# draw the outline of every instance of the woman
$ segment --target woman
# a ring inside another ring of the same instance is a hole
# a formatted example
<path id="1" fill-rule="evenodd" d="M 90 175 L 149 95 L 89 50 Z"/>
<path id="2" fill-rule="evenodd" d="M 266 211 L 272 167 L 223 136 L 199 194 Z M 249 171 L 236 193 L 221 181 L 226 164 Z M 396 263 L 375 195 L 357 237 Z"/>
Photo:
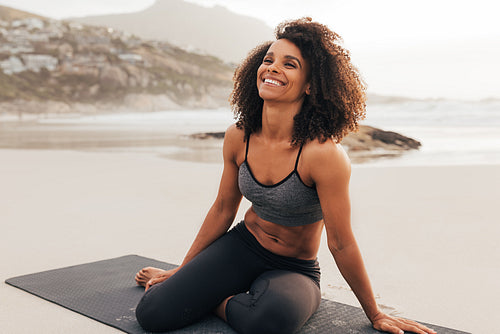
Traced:
<path id="1" fill-rule="evenodd" d="M 280 24 L 276 30 L 276 40 L 255 48 L 235 73 L 231 103 L 239 121 L 227 130 L 223 146 L 224 168 L 217 197 L 184 260 L 179 268 L 167 271 L 150 267 L 142 269 L 136 276 L 136 282 L 146 287 L 146 292 L 136 311 L 138 322 L 148 331 L 166 331 L 176 329 L 192 323 L 212 310 L 239 333 L 293 333 L 299 330 L 320 304 L 319 267 L 316 260 L 323 227 L 327 234 L 328 246 L 342 274 L 356 295 L 374 328 L 392 333 L 411 331 L 418 333 L 435 333 L 429 329 L 415 322 L 386 315 L 378 309 L 360 253 L 351 229 L 349 192 L 350 162 L 339 143 L 348 132 L 356 130 L 365 112 L 365 88 L 346 51 L 338 43 L 340 37 L 324 26 L 306 18 Z M 230 230 L 243 194 L 253 205 L 246 213 L 244 220 Z"/>

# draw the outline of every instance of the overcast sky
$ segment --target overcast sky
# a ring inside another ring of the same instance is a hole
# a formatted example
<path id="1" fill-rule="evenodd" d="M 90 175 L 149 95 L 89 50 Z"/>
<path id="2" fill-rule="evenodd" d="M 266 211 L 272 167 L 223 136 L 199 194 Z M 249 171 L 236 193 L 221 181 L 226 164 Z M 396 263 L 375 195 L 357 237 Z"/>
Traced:
<path id="1" fill-rule="evenodd" d="M 185 0 L 205 6 L 221 5 L 235 12 L 259 18 L 271 27 L 285 19 L 307 16 L 311 16 L 316 20 L 324 22 L 347 38 L 358 41 L 372 40 L 374 36 L 396 41 L 408 41 L 410 37 L 417 40 L 430 39 L 434 40 L 472 38 L 482 38 L 487 39 L 500 38 L 500 25 L 497 20 L 500 7 L 499 0 L 477 0 L 473 1 L 453 0 L 421 0 L 417 1 L 401 0 L 248 0 Z M 79 0 L 74 1 L 60 0 L 0 0 L 0 4 L 33 12 L 58 19 L 66 17 L 137 11 L 151 6 L 155 0 Z"/>
<path id="2" fill-rule="evenodd" d="M 406 95 L 417 97 L 446 97 L 478 99 L 493 96 L 500 98 L 500 64 L 500 25 L 497 17 L 500 10 L 500 1 L 492 0 L 465 1 L 461 0 L 306 0 L 187 0 L 205 6 L 222 5 L 232 11 L 260 19 L 272 27 L 286 19 L 308 16 L 327 25 L 343 37 L 346 45 L 351 50 L 354 61 L 359 67 L 372 91 L 385 94 Z M 138 11 L 151 6 L 155 0 L 0 0 L 0 4 L 58 19 L 68 17 Z"/>

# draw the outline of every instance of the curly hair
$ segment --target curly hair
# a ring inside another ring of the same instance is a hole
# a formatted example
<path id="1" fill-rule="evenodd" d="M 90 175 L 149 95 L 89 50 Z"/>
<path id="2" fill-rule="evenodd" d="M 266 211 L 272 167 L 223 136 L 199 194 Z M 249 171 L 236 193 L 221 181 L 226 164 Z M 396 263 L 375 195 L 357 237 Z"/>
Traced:
<path id="1" fill-rule="evenodd" d="M 304 144 L 308 140 L 318 139 L 321 143 L 332 137 L 338 144 L 347 133 L 358 131 L 358 121 L 365 118 L 366 98 L 366 87 L 356 68 L 351 62 L 349 52 L 340 45 L 342 41 L 341 37 L 326 26 L 313 21 L 309 18 L 303 18 L 293 21 L 286 21 L 278 25 L 275 31 L 276 40 L 286 39 L 292 42 L 300 49 L 302 56 L 310 65 L 310 95 L 306 95 L 301 109 L 294 119 L 294 126 L 291 145 L 295 146 Z M 237 127 L 245 130 L 245 137 L 260 130 L 262 125 L 262 113 L 263 101 L 259 95 L 257 87 L 257 71 L 267 51 L 273 42 L 269 41 L 258 46 L 250 52 L 247 57 L 236 70 L 233 78 L 234 86 L 230 99 L 230 103 L 236 119 Z"/>

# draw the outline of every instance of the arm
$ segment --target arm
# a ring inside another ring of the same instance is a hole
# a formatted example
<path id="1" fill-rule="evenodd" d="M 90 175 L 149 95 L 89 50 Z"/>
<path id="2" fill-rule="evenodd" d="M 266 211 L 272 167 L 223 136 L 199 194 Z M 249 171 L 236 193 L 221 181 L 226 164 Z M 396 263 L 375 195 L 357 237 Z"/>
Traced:
<path id="1" fill-rule="evenodd" d="M 243 141 L 242 131 L 238 130 L 235 125 L 231 125 L 226 132 L 224 140 L 223 151 L 224 167 L 219 188 L 218 194 L 203 223 L 193 243 L 185 257 L 180 267 L 181 267 L 190 261 L 198 254 L 226 232 L 233 222 L 242 198 L 238 185 L 238 166 L 236 160 L 239 146 Z"/>
<path id="2" fill-rule="evenodd" d="M 226 232 L 231 225 L 235 217 L 242 198 L 238 185 L 238 166 L 236 160 L 237 155 L 241 150 L 241 146 L 243 142 L 243 131 L 239 130 L 233 125 L 227 129 L 224 140 L 223 151 L 224 167 L 219 187 L 218 194 L 205 219 L 199 231 L 185 257 L 181 265 L 177 268 L 162 273 L 149 280 L 146 286 L 146 291 L 151 286 L 159 283 L 169 278 L 183 266 L 192 260 L 193 258 Z"/>
<path id="3" fill-rule="evenodd" d="M 328 247 L 340 271 L 359 301 L 365 313 L 373 325 L 375 329 L 397 334 L 401 333 L 405 330 L 423 334 L 435 332 L 426 327 L 409 320 L 389 316 L 383 313 L 378 309 L 370 282 L 362 258 L 360 251 L 352 231 L 350 217 L 350 207 L 349 184 L 351 169 L 349 160 L 342 148 L 330 141 L 316 146 L 313 154 L 314 167 L 311 168 L 311 174 L 316 185 L 322 208 L 327 237 Z"/>

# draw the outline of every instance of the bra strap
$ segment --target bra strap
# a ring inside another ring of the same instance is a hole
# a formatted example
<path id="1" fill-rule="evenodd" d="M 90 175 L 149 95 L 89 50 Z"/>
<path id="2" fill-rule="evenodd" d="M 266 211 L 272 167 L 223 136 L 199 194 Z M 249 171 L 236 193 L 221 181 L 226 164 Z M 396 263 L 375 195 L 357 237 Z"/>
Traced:
<path id="1" fill-rule="evenodd" d="M 304 144 L 302 144 L 299 149 L 295 165 L 294 171 L 297 171 L 297 169 L 299 161 L 300 156 L 302 151 L 303 145 Z"/>
<path id="2" fill-rule="evenodd" d="M 248 135 L 246 139 L 246 150 L 245 157 L 245 161 L 247 161 L 247 157 L 249 148 L 249 143 L 250 135 Z"/>

